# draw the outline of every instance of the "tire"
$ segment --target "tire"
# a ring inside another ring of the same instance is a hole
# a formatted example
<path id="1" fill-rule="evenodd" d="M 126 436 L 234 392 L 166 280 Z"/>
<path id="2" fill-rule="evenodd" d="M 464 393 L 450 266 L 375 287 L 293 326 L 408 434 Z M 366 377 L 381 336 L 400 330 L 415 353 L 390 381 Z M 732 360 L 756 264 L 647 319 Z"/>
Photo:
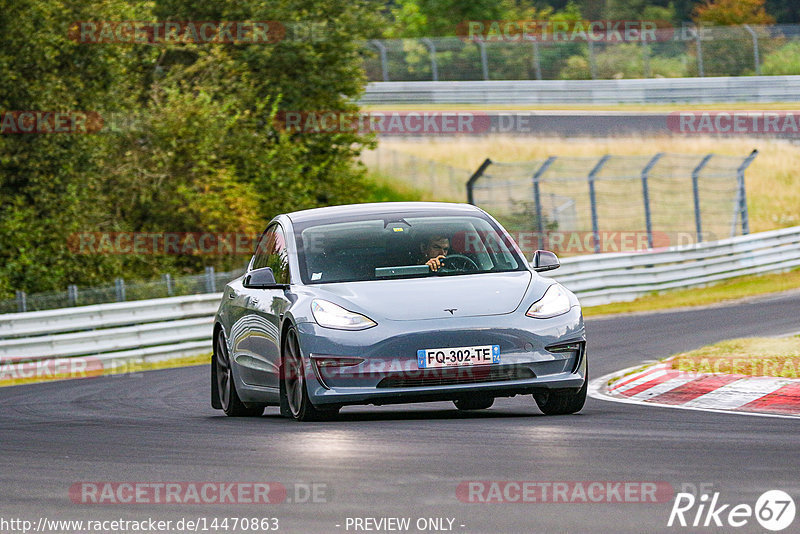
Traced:
<path id="1" fill-rule="evenodd" d="M 264 411 L 264 406 L 247 406 L 240 399 L 236 390 L 233 378 L 231 363 L 223 331 L 220 329 L 217 334 L 214 346 L 214 351 L 212 375 L 212 392 L 216 392 L 217 396 L 216 403 L 212 398 L 212 406 L 221 408 L 228 417 L 257 417 L 262 415 Z"/>
<path id="2" fill-rule="evenodd" d="M 588 387 L 588 373 L 582 387 L 578 390 L 550 390 L 533 396 L 540 410 L 546 415 L 563 415 L 576 413 L 582 409 L 585 403 Z"/>
<path id="3" fill-rule="evenodd" d="M 456 408 L 460 411 L 467 411 L 487 409 L 493 405 L 494 401 L 494 397 L 477 396 L 459 399 L 453 401 Z"/>
<path id="4" fill-rule="evenodd" d="M 294 328 L 290 328 L 287 332 L 283 346 L 280 385 L 281 414 L 298 421 L 320 421 L 328 419 L 334 416 L 339 412 L 340 406 L 334 405 L 330 407 L 321 408 L 313 405 L 308 396 L 304 367 L 297 334 Z"/>

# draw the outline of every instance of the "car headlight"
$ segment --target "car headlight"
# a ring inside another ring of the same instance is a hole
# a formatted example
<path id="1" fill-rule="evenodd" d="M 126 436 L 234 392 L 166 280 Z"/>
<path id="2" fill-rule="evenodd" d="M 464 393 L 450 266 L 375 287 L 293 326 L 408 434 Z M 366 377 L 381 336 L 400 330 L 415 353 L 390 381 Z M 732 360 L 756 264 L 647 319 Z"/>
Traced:
<path id="1" fill-rule="evenodd" d="M 316 322 L 321 326 L 329 328 L 349 330 L 361 330 L 376 326 L 377 323 L 364 315 L 349 311 L 336 304 L 325 300 L 316 299 L 311 302 L 312 313 Z"/>
<path id="2" fill-rule="evenodd" d="M 535 318 L 548 318 L 557 316 L 566 313 L 571 307 L 569 298 L 565 289 L 559 284 L 553 284 L 547 290 L 542 298 L 537 301 L 530 307 L 526 313 L 527 316 Z"/>

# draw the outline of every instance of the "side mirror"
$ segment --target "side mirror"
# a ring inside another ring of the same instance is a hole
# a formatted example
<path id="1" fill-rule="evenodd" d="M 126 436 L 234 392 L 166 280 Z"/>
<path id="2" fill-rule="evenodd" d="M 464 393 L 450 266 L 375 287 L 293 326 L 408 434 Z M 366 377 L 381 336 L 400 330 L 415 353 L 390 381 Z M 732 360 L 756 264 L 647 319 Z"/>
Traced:
<path id="1" fill-rule="evenodd" d="M 554 252 L 543 250 L 536 250 L 532 260 L 533 269 L 537 272 L 550 271 L 558 268 L 561 265 L 558 258 Z"/>
<path id="2" fill-rule="evenodd" d="M 258 289 L 281 289 L 286 287 L 286 284 L 278 284 L 275 279 L 273 271 L 270 267 L 266 267 L 257 269 L 246 275 L 243 281 L 243 285 L 245 288 Z"/>

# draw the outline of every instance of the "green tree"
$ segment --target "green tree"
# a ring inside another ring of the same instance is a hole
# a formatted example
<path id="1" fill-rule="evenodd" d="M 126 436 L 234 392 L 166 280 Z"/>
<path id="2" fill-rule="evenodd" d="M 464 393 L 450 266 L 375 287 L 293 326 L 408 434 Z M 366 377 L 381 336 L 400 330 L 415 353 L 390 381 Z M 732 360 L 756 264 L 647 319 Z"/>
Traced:
<path id="1" fill-rule="evenodd" d="M 73 233 L 98 231 L 193 232 L 259 232 L 267 220 L 280 211 L 365 200 L 376 191 L 353 158 L 374 140 L 355 132 L 323 135 L 287 133 L 273 124 L 278 110 L 319 110 L 354 111 L 365 82 L 361 66 L 362 40 L 379 35 L 379 17 L 370 3 L 329 0 L 227 1 L 202 5 L 186 0 L 136 1 L 0 0 L 0 110 L 94 111 L 103 116 L 131 119 L 94 135 L 0 135 L 0 295 L 9 296 L 16 289 L 35 291 L 64 288 L 69 283 L 84 285 L 104 283 L 117 276 L 150 276 L 168 269 L 196 270 L 209 263 L 224 267 L 242 263 L 243 258 L 233 258 L 73 254 L 68 245 Z M 71 22 L 81 20 L 281 21 L 290 31 L 286 38 L 274 44 L 82 44 L 68 39 Z"/>
<path id="2" fill-rule="evenodd" d="M 68 283 L 99 281 L 119 269 L 116 258 L 74 255 L 66 245 L 71 234 L 91 229 L 104 217 L 105 203 L 97 194 L 102 187 L 111 140 L 108 135 L 54 134 L 0 135 L 0 293 L 10 294 L 13 289 L 42 290 L 61 288 Z M 111 0 L 91 5 L 76 1 L 0 0 L 0 111 L 52 111 L 65 112 L 90 111 L 105 115 L 114 111 L 127 111 L 135 99 L 138 80 L 137 61 L 142 57 L 123 47 L 108 47 L 80 44 L 68 38 L 69 26 L 76 20 L 120 18 L 136 20 L 141 12 L 127 2 Z"/>
<path id="3" fill-rule="evenodd" d="M 702 4 L 696 7 L 693 12 L 693 20 L 698 26 L 712 27 L 712 39 L 703 42 L 703 58 L 705 74 L 713 76 L 733 76 L 754 73 L 754 56 L 751 36 L 741 25 L 764 25 L 774 23 L 774 19 L 765 11 L 764 0 L 707 0 Z M 762 54 L 769 52 L 770 42 L 765 40 L 761 42 Z"/>

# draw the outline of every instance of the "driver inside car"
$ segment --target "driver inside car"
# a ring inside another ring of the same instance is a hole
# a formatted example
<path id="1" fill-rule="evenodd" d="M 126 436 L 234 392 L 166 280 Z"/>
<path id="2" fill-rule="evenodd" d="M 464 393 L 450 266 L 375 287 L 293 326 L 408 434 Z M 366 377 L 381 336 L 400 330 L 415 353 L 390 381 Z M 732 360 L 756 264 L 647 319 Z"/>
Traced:
<path id="1" fill-rule="evenodd" d="M 433 235 L 420 244 L 421 263 L 427 265 L 431 271 L 436 271 L 443 266 L 442 260 L 447 256 L 450 250 L 450 240 L 447 236 L 439 235 Z"/>

